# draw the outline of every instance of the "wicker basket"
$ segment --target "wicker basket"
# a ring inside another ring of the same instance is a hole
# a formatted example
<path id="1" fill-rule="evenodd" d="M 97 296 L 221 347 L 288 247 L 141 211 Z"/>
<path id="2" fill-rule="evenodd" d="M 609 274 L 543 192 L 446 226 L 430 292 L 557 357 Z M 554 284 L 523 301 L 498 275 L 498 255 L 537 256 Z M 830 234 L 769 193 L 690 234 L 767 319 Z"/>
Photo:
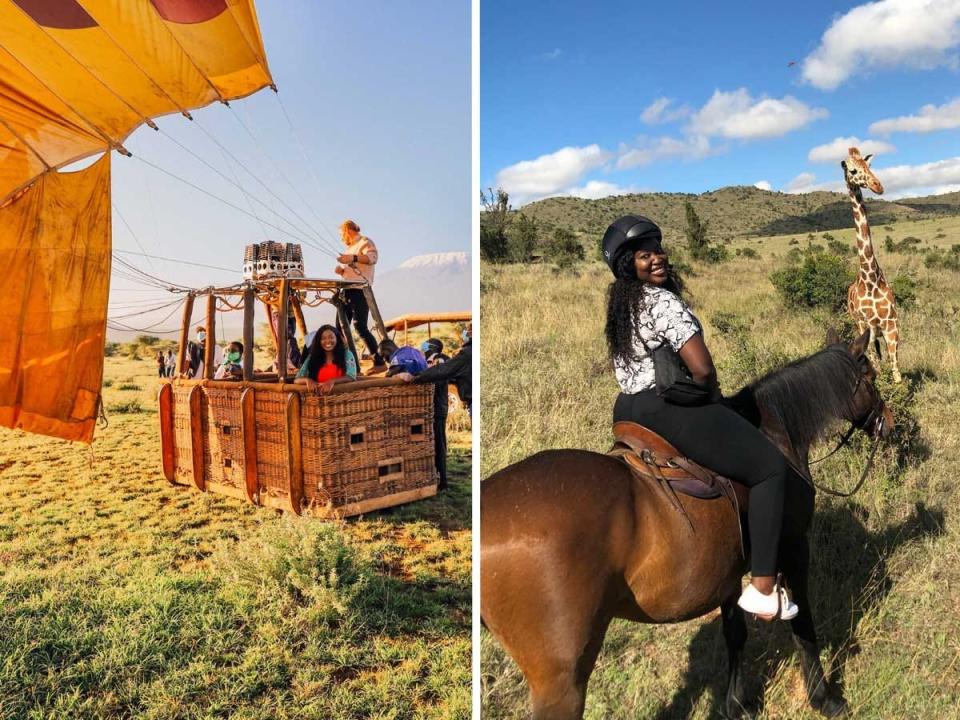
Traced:
<path id="1" fill-rule="evenodd" d="M 246 382 L 173 380 L 162 385 L 159 400 L 164 473 L 169 481 L 250 500 L 257 504 L 326 517 L 349 516 L 426 497 L 436 493 L 433 427 L 433 385 L 407 385 L 394 380 L 374 380 L 338 385 L 334 393 L 322 396 L 306 394 L 302 386 Z"/>

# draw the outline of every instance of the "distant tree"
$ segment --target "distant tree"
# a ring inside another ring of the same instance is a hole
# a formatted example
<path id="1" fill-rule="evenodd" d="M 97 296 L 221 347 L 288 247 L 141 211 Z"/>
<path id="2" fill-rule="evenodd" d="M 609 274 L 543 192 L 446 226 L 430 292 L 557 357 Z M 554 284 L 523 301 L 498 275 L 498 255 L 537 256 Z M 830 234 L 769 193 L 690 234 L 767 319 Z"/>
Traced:
<path id="1" fill-rule="evenodd" d="M 708 222 L 701 221 L 692 204 L 689 201 L 685 203 L 686 223 L 685 233 L 688 247 L 691 255 L 694 259 L 702 259 L 706 253 L 709 246 L 709 241 L 707 237 Z"/>
<path id="2" fill-rule="evenodd" d="M 538 227 L 536 220 L 520 212 L 513 221 L 508 237 L 508 259 L 513 262 L 526 262 L 530 260 L 537 243 Z"/>
<path id="3" fill-rule="evenodd" d="M 570 231 L 563 228 L 557 228 L 545 248 L 545 258 L 563 268 L 569 267 L 577 262 L 585 259 L 585 252 L 583 246 Z"/>
<path id="4" fill-rule="evenodd" d="M 503 262 L 508 259 L 509 251 L 509 242 L 507 231 L 511 223 L 509 198 L 508 193 L 499 187 L 496 191 L 490 188 L 488 193 L 481 192 L 481 204 L 483 208 L 481 215 L 481 233 L 480 242 L 481 258 L 493 262 Z"/>

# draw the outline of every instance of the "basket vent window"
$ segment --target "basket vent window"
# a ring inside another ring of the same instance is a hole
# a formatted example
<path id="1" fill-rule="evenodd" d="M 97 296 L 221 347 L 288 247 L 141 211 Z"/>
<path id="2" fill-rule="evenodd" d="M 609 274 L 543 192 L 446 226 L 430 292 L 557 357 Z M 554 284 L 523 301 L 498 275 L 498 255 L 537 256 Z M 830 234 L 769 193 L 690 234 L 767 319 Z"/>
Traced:
<path id="1" fill-rule="evenodd" d="M 395 458 L 388 460 L 382 461 L 378 463 L 378 474 L 380 482 L 386 482 L 390 480 L 399 479 L 403 477 L 403 462 L 401 458 Z"/>
<path id="2" fill-rule="evenodd" d="M 226 458 L 225 460 L 224 458 L 224 467 L 227 468 L 231 468 L 232 466 L 232 461 L 230 458 Z"/>
<path id="3" fill-rule="evenodd" d="M 411 423 L 410 429 L 410 433 L 411 437 L 416 438 L 422 438 L 424 434 L 424 423 L 421 421 L 417 421 L 413 423 Z"/>
<path id="4" fill-rule="evenodd" d="M 350 428 L 350 444 L 351 448 L 355 448 L 362 447 L 365 443 L 365 427 Z"/>
<path id="5" fill-rule="evenodd" d="M 222 431 L 224 435 L 228 435 L 231 434 L 232 429 L 230 425 L 223 425 L 222 427 Z"/>

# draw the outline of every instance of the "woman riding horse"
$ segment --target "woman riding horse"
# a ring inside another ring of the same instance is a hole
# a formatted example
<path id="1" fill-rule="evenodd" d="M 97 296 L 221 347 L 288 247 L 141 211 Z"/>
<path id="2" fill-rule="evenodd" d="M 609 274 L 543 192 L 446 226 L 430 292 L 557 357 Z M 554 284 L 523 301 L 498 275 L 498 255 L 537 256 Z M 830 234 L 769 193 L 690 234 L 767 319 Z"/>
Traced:
<path id="1" fill-rule="evenodd" d="M 534 720 L 578 720 L 583 717 L 587 685 L 611 620 L 618 618 L 647 623 L 671 623 L 697 618 L 719 607 L 729 663 L 724 711 L 729 718 L 753 714 L 745 693 L 741 670 L 747 627 L 738 599 L 753 609 L 751 594 L 763 604 L 766 588 L 740 593 L 745 569 L 740 538 L 740 516 L 729 502 L 681 496 L 672 498 L 654 482 L 638 479 L 621 458 L 580 449 L 545 450 L 501 470 L 481 483 L 480 609 L 483 623 L 520 668 L 528 684 Z M 782 602 L 781 613 L 798 609 L 790 624 L 800 652 L 800 665 L 810 705 L 831 718 L 848 707 L 840 689 L 827 682 L 821 662 L 808 591 L 809 551 L 807 536 L 814 509 L 814 492 L 809 480 L 808 449 L 840 419 L 878 438 L 889 433 L 894 421 L 875 388 L 876 374 L 865 355 L 869 332 L 848 345 L 829 332 L 827 346 L 750 384 L 727 401 L 695 407 L 669 407 L 649 389 L 655 380 L 649 356 L 662 342 L 677 350 L 697 380 L 719 397 L 712 363 L 695 318 L 680 298 L 660 245 L 660 232 L 651 222 L 635 218 L 613 226 L 603 247 L 617 278 L 611 291 L 608 335 L 622 389 L 614 417 L 639 421 L 664 435 L 689 457 L 727 475 L 752 483 L 747 510 L 754 554 L 754 580 L 771 581 L 779 565 L 797 604 Z M 777 607 L 763 606 L 759 614 L 776 615 Z M 762 506 L 756 528 L 754 503 Z"/>
<path id="2" fill-rule="evenodd" d="M 750 488 L 748 524 L 751 543 L 751 581 L 737 602 L 743 609 L 765 619 L 791 619 L 797 615 L 797 606 L 789 601 L 784 590 L 775 588 L 785 489 L 789 467 L 782 453 L 755 426 L 721 403 L 716 371 L 703 338 L 701 325 L 681 296 L 682 284 L 668 263 L 660 228 L 646 217 L 624 216 L 608 227 L 602 242 L 603 253 L 615 277 L 608 294 L 606 336 L 620 390 L 614 409 L 614 421 L 632 421 L 655 431 L 692 460 Z M 701 405 L 683 406 L 670 403 L 657 393 L 652 352 L 664 344 L 676 352 L 697 383 L 705 387 L 711 396 Z"/>

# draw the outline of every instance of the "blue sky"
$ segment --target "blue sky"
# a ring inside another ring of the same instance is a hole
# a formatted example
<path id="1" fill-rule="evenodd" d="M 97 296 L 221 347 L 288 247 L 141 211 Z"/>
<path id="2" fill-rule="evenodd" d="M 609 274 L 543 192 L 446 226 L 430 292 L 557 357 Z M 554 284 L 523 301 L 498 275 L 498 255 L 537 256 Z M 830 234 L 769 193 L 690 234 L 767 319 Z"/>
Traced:
<path id="1" fill-rule="evenodd" d="M 290 228 L 174 143 L 174 138 L 299 226 L 310 225 L 321 240 L 339 244 L 335 229 L 344 218 L 353 218 L 380 249 L 379 272 L 386 272 L 412 256 L 428 253 L 470 250 L 473 197 L 471 182 L 470 3 L 464 0 L 418 0 L 412 3 L 335 0 L 259 0 L 257 7 L 268 61 L 281 98 L 266 89 L 227 108 L 217 105 L 195 111 L 195 125 L 178 115 L 158 119 L 161 134 L 143 126 L 125 143 L 135 158 L 113 155 L 114 245 L 121 257 L 162 278 L 193 287 L 239 281 L 245 244 L 268 239 L 288 241 L 292 239 L 142 163 L 141 157 L 249 211 L 273 223 Z M 113 318 L 170 298 L 114 275 L 110 314 Z M 331 254 L 303 244 L 308 276 L 334 278 Z M 206 133 L 214 136 L 307 222 L 301 221 L 222 152 Z M 123 252 L 144 253 L 233 269 L 227 272 L 143 258 Z M 158 329 L 176 327 L 180 322 L 175 316 Z M 147 324 L 143 318 L 131 317 L 122 322 Z M 296 130 L 291 133 L 284 107 Z"/>
<path id="2" fill-rule="evenodd" d="M 789 192 L 841 188 L 839 163 L 851 142 L 876 155 L 872 165 L 892 198 L 960 190 L 960 0 L 884 0 L 872 3 L 810 1 L 802 3 L 630 2 L 568 2 L 481 0 L 481 186 L 506 188 L 515 206 L 550 195 L 597 197 L 626 192 L 661 191 L 697 193 L 731 185 L 754 185 Z"/>

